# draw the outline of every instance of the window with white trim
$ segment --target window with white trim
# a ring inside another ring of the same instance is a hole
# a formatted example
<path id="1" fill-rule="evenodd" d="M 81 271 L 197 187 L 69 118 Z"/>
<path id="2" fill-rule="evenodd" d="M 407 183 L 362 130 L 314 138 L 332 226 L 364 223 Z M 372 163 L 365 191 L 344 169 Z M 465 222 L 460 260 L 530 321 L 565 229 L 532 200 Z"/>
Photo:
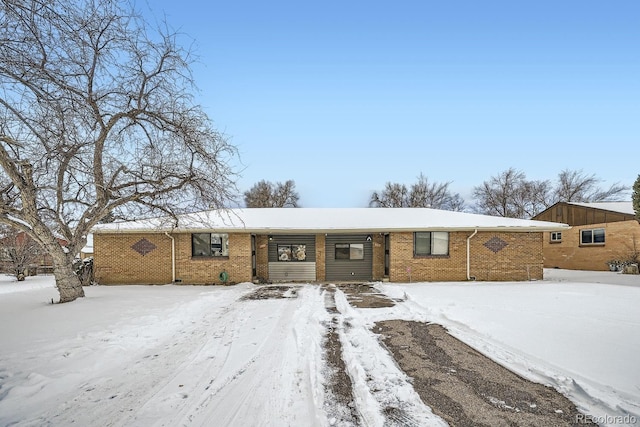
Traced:
<path id="1" fill-rule="evenodd" d="M 561 242 L 562 240 L 562 232 L 551 232 L 550 235 L 550 241 L 553 242 Z"/>
<path id="2" fill-rule="evenodd" d="M 586 229 L 580 230 L 580 245 L 605 245 L 605 228 L 599 228 L 597 229 Z"/>

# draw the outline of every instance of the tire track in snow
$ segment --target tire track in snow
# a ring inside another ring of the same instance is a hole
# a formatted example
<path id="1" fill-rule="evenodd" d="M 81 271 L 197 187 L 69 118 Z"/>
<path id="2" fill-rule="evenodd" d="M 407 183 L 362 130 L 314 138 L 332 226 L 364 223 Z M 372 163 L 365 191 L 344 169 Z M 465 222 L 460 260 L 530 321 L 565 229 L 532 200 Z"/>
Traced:
<path id="1" fill-rule="evenodd" d="M 183 366 L 192 363 L 205 345 L 204 337 L 208 334 L 207 325 L 214 325 L 229 314 L 234 301 L 244 293 L 240 290 L 233 292 L 200 294 L 196 300 L 181 304 L 165 313 L 162 319 L 152 316 L 141 317 L 138 324 L 118 329 L 118 333 L 102 343 L 96 350 L 103 353 L 96 356 L 92 370 L 83 373 L 89 378 L 78 384 L 78 389 L 61 395 L 61 404 L 27 421 L 27 425 L 102 425 L 106 426 L 135 425 L 131 421 L 146 402 L 152 401 L 162 388 L 178 376 Z M 109 363 L 103 368 L 99 362 L 104 354 L 116 351 L 120 359 L 118 364 Z M 82 340 L 75 343 L 62 343 L 64 347 L 83 345 Z M 177 392 L 185 394 L 184 389 Z"/>
<path id="2" fill-rule="evenodd" d="M 323 344 L 327 370 L 324 389 L 325 401 L 324 406 L 330 425 L 338 425 L 344 427 L 361 425 L 360 415 L 354 401 L 353 394 L 353 384 L 345 366 L 339 331 L 339 323 L 338 312 L 335 302 L 335 285 L 327 285 L 323 293 L 325 308 L 330 317 L 327 321 L 323 322 L 325 329 Z"/>
<path id="3" fill-rule="evenodd" d="M 398 367 L 395 361 L 381 345 L 376 336 L 370 329 L 373 325 L 368 324 L 358 310 L 351 307 L 343 291 L 337 290 L 335 294 L 336 307 L 340 313 L 339 320 L 339 329 L 345 363 L 354 385 L 354 399 L 365 426 L 448 426 L 443 420 L 432 412 L 430 408 L 424 404 L 413 387 L 408 376 Z"/>
<path id="4" fill-rule="evenodd" d="M 319 334 L 313 334 L 308 328 L 310 318 L 322 308 L 319 294 L 316 287 L 308 287 L 299 292 L 300 300 L 249 300 L 235 303 L 234 313 L 243 314 L 228 324 L 233 330 L 230 350 L 222 363 L 214 361 L 199 367 L 208 374 L 194 388 L 195 397 L 156 425 L 194 425 L 198 426 L 219 425 L 308 425 L 310 421 L 321 419 L 317 393 L 313 385 L 314 379 L 310 377 L 316 374 L 314 354 L 319 347 Z"/>

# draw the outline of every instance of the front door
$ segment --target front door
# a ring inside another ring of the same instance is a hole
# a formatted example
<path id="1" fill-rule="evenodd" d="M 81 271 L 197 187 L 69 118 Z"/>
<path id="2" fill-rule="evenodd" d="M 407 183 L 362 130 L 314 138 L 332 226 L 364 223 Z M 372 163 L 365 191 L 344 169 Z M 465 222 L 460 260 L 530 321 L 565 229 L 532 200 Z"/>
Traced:
<path id="1" fill-rule="evenodd" d="M 388 233 L 384 235 L 384 275 L 385 277 L 389 277 L 390 271 L 390 236 Z"/>

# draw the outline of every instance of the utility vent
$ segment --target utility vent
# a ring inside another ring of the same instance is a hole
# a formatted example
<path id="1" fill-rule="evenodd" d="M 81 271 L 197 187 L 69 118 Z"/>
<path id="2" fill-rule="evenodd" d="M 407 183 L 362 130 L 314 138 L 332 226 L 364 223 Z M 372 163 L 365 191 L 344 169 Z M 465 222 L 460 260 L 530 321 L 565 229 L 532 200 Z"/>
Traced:
<path id="1" fill-rule="evenodd" d="M 496 253 L 508 246 L 508 243 L 503 240 L 499 238 L 494 236 L 486 242 L 485 241 L 484 246 L 493 252 Z"/>
<path id="2" fill-rule="evenodd" d="M 131 248 L 143 256 L 144 256 L 149 253 L 156 249 L 156 245 L 144 238 L 143 238 L 131 246 Z"/>

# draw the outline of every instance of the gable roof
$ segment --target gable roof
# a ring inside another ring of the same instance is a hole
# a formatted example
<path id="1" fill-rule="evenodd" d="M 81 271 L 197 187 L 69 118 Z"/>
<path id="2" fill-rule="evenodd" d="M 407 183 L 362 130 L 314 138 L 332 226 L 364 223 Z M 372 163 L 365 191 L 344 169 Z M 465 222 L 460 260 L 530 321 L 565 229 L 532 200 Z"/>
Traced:
<path id="1" fill-rule="evenodd" d="M 460 212 L 456 212 L 424 208 L 246 208 L 242 209 L 222 209 L 179 215 L 177 223 L 170 217 L 163 217 L 134 221 L 100 224 L 94 227 L 93 233 L 175 232 L 187 232 L 208 231 L 278 233 L 305 232 L 344 232 L 436 231 L 440 230 L 453 231 L 474 230 L 527 232 L 528 231 L 550 231 L 566 229 L 569 225 L 550 222 L 498 217 Z"/>
<path id="2" fill-rule="evenodd" d="M 592 208 L 627 214 L 635 215 L 632 202 L 622 202 L 619 201 L 615 202 L 591 202 L 587 203 L 575 202 L 568 202 L 567 204 L 580 206 Z"/>

